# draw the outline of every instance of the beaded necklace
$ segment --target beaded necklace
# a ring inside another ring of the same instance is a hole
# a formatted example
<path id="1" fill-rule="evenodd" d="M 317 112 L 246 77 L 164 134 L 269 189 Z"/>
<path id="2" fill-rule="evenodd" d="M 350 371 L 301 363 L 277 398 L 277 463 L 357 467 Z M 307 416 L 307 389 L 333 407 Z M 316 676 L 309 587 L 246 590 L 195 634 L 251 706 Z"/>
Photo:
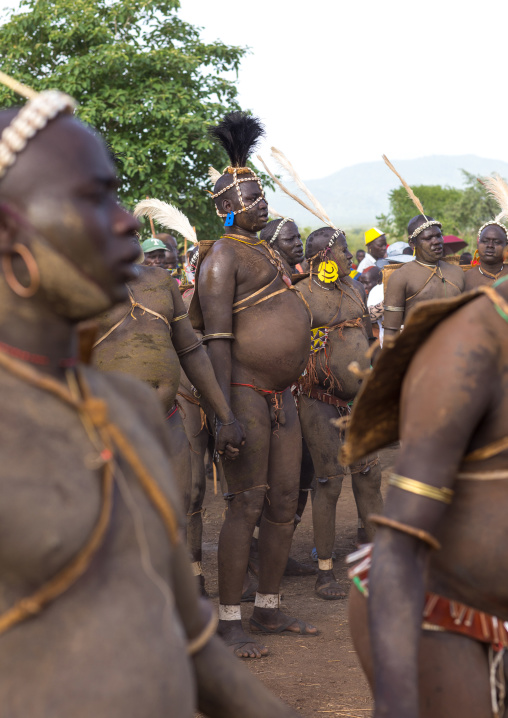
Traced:
<path id="1" fill-rule="evenodd" d="M 42 355 L 32 353 L 4 343 L 0 341 L 0 351 L 2 351 L 6 354 L 23 361 L 38 366 L 49 366 L 51 363 L 49 357 Z M 57 362 L 57 366 L 61 368 L 69 368 L 75 366 L 78 362 L 77 358 L 71 357 L 72 358 L 62 359 Z"/>
<path id="2" fill-rule="evenodd" d="M 247 246 L 254 247 L 261 245 L 268 251 L 268 256 L 259 250 L 255 250 L 262 254 L 276 269 L 284 283 L 289 287 L 292 285 L 291 278 L 287 273 L 282 261 L 272 248 L 263 239 L 255 243 L 251 243 L 244 240 L 235 235 L 224 235 L 220 238 L 229 238 L 247 245 Z"/>
<path id="3" fill-rule="evenodd" d="M 480 272 L 482 275 L 492 279 L 497 280 L 503 272 L 504 270 L 504 264 L 502 267 L 500 271 L 496 274 L 490 273 L 486 270 L 482 270 L 481 265 L 479 265 L 478 268 Z"/>

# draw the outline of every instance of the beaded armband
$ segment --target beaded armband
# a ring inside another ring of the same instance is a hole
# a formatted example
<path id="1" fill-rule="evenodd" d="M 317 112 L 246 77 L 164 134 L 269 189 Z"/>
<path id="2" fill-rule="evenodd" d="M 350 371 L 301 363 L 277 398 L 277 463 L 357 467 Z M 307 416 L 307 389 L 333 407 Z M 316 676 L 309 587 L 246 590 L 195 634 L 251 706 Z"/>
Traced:
<path id="1" fill-rule="evenodd" d="M 176 352 L 179 357 L 191 352 L 198 348 L 202 345 L 202 340 L 200 339 L 195 342 L 195 343 L 188 347 L 183 349 L 179 350 Z"/>
<path id="2" fill-rule="evenodd" d="M 204 335 L 202 340 L 204 344 L 205 343 L 211 340 L 218 339 L 226 339 L 233 340 L 235 336 L 231 333 L 213 333 L 211 334 Z"/>
<path id="3" fill-rule="evenodd" d="M 184 313 L 186 314 L 183 314 L 173 318 L 174 319 L 170 320 L 170 324 L 175 323 L 183 319 L 188 318 L 189 314 L 188 313 Z"/>
<path id="4" fill-rule="evenodd" d="M 391 485 L 406 491 L 422 496 L 442 502 L 446 504 L 450 504 L 454 493 L 453 490 L 443 487 L 444 488 L 439 488 L 393 473 L 392 473 L 388 482 Z"/>
<path id="5" fill-rule="evenodd" d="M 438 550 L 441 548 L 441 544 L 429 533 L 423 529 L 419 529 L 387 517 L 374 514 L 368 515 L 368 520 L 372 523 L 390 528 L 417 538 L 432 547 L 433 549 Z"/>
<path id="6" fill-rule="evenodd" d="M 384 311 L 403 311 L 401 312 L 405 311 L 405 308 L 403 307 L 389 306 L 384 306 Z"/>
<path id="7" fill-rule="evenodd" d="M 215 634 L 218 624 L 218 616 L 214 611 L 209 621 L 201 633 L 187 644 L 187 653 L 189 656 L 193 656 L 203 649 L 209 642 Z"/>

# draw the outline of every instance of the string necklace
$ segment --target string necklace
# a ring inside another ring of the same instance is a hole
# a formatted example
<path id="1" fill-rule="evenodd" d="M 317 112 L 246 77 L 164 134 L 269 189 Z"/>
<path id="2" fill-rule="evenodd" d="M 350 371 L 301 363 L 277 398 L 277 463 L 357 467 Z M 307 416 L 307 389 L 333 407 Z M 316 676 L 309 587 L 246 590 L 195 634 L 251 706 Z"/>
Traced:
<path id="1" fill-rule="evenodd" d="M 482 275 L 492 279 L 497 280 L 504 270 L 504 265 L 502 265 L 501 270 L 496 274 L 491 273 L 486 270 L 482 270 L 481 265 L 478 266 L 480 272 Z"/>
<path id="2" fill-rule="evenodd" d="M 256 246 L 261 244 L 265 241 L 264 240 L 260 240 L 256 242 L 250 242 L 246 241 L 235 235 L 223 235 L 220 239 L 226 238 L 230 238 L 236 241 L 240 242 L 249 246 Z"/>
<path id="3" fill-rule="evenodd" d="M 0 350 L 9 355 L 22 361 L 38 366 L 49 366 L 51 363 L 49 357 L 42 355 L 32 353 L 4 343 L 0 341 Z M 57 366 L 61 368 L 69 368 L 75 366 L 78 362 L 77 357 L 69 357 L 71 358 L 62 359 L 57 362 Z"/>

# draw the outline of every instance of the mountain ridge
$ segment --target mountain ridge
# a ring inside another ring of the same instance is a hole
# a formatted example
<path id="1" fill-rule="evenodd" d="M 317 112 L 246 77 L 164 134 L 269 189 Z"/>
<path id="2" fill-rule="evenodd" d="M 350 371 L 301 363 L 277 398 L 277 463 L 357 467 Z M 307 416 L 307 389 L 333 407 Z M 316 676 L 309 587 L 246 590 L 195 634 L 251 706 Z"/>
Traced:
<path id="1" fill-rule="evenodd" d="M 381 160 L 351 165 L 320 179 L 305 181 L 311 191 L 323 205 L 334 223 L 345 228 L 362 227 L 375 224 L 377 215 L 389 212 L 389 192 L 400 186 L 400 182 Z M 440 185 L 460 188 L 464 186 L 463 169 L 480 177 L 496 172 L 508 179 L 508 162 L 470 155 L 449 156 L 445 155 L 434 155 L 410 160 L 393 160 L 393 164 L 410 185 Z M 274 209 L 284 215 L 293 217 L 295 221 L 303 226 L 317 227 L 320 223 L 316 218 L 278 189 L 274 192 L 268 189 L 267 198 Z M 294 185 L 291 181 L 287 185 L 290 190 L 294 190 Z M 282 175 L 282 180 L 285 184 L 286 177 Z"/>

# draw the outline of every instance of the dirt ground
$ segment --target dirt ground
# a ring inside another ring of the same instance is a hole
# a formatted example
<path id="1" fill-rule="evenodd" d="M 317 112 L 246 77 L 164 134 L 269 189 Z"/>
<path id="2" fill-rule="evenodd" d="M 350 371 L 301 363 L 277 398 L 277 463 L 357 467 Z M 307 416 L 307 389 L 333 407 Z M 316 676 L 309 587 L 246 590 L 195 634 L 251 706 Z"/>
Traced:
<path id="1" fill-rule="evenodd" d="M 347 600 L 325 601 L 316 596 L 313 589 L 315 577 L 284 578 L 281 589 L 283 595 L 282 608 L 287 614 L 307 620 L 320 629 L 318 637 L 263 636 L 263 643 L 271 649 L 268 657 L 244 662 L 274 693 L 304 716 L 355 718 L 367 718 L 371 713 L 372 703 L 369 689 L 360 666 L 349 635 L 347 615 Z M 217 543 L 222 521 L 224 502 L 220 493 L 215 497 L 209 481 L 205 502 L 203 570 L 205 574 L 207 589 L 213 602 L 218 605 L 217 566 Z M 343 558 L 356 548 L 357 514 L 349 476 L 345 478 L 337 509 L 337 522 L 335 575 L 345 588 L 350 587 Z M 293 540 L 291 555 L 302 562 L 311 563 L 310 554 L 313 547 L 312 521 L 309 503 Z M 387 448 L 380 455 L 383 472 L 383 491 L 386 487 L 387 473 L 393 466 L 397 449 Z M 253 604 L 242 604 L 242 618 L 247 622 L 252 610 Z"/>

